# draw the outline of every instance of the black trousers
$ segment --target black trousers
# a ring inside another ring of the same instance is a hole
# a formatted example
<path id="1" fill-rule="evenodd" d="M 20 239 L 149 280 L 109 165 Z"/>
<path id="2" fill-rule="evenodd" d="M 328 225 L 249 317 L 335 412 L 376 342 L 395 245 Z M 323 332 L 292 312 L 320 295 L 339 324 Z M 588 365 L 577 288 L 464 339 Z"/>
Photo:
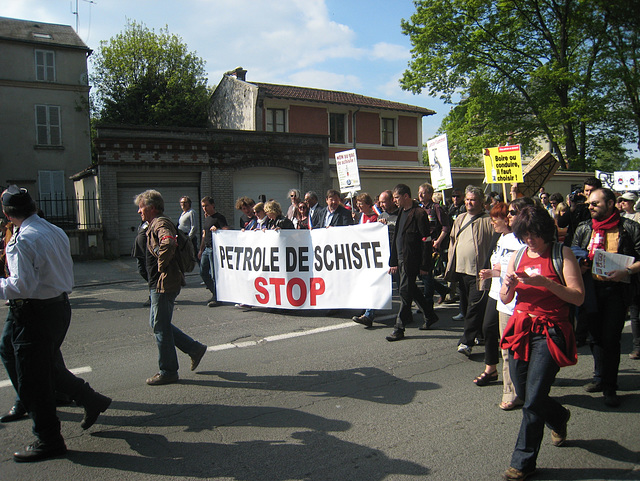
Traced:
<path id="1" fill-rule="evenodd" d="M 464 331 L 459 342 L 468 346 L 472 347 L 481 330 L 488 296 L 488 291 L 477 290 L 477 280 L 475 276 L 464 274 L 456 273 L 456 277 L 460 291 L 460 304 L 461 312 L 465 313 L 464 324 Z"/>
<path id="2" fill-rule="evenodd" d="M 60 440 L 60 423 L 56 414 L 55 391 L 66 394 L 81 406 L 90 404 L 95 393 L 88 383 L 72 374 L 66 367 L 60 349 L 70 324 L 71 310 L 68 298 L 62 300 L 50 302 L 29 301 L 10 307 L 0 343 L 0 356 L 20 400 L 32 417 L 34 434 L 45 443 Z"/>
<path id="3" fill-rule="evenodd" d="M 434 314 L 433 301 L 430 306 L 422 292 L 416 285 L 416 276 L 408 275 L 403 261 L 399 260 L 398 265 L 398 288 L 400 300 L 400 308 L 396 320 L 395 329 L 404 330 L 407 324 L 413 322 L 413 315 L 411 306 L 413 301 L 417 303 L 423 314 L 425 323 L 428 318 Z"/>

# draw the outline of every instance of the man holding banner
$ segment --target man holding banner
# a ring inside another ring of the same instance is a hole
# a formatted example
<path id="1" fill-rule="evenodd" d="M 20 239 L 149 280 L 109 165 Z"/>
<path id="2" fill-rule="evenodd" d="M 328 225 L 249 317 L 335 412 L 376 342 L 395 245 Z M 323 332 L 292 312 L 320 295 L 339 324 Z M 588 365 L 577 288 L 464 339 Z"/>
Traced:
<path id="1" fill-rule="evenodd" d="M 419 306 L 424 316 L 424 323 L 428 327 L 437 321 L 432 305 L 428 304 L 423 294 L 416 286 L 416 275 L 425 275 L 431 272 L 432 266 L 432 251 L 431 242 L 427 241 L 429 237 L 429 225 L 427 213 L 412 199 L 410 188 L 404 184 L 398 184 L 393 190 L 393 199 L 400 210 L 392 242 L 390 248 L 389 273 L 399 275 L 398 287 L 401 303 L 393 333 L 385 338 L 391 342 L 400 340 L 404 338 L 405 326 L 413 321 L 413 316 L 411 306 L 414 299 Z"/>

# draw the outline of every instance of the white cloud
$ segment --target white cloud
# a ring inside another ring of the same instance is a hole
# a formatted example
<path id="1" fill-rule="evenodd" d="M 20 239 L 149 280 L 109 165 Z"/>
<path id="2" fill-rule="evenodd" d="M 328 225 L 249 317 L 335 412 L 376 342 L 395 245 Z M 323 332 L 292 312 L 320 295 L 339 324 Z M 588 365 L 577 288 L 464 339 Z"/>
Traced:
<path id="1" fill-rule="evenodd" d="M 408 61 L 410 58 L 410 50 L 405 46 L 383 42 L 380 42 L 373 46 L 372 53 L 373 59 L 381 59 L 391 61 L 396 61 L 401 60 Z"/>
<path id="2" fill-rule="evenodd" d="M 291 74 L 280 83 L 321 89 L 347 91 L 357 93 L 362 86 L 360 79 L 356 75 L 340 74 L 326 71 L 314 70 L 305 70 Z"/>

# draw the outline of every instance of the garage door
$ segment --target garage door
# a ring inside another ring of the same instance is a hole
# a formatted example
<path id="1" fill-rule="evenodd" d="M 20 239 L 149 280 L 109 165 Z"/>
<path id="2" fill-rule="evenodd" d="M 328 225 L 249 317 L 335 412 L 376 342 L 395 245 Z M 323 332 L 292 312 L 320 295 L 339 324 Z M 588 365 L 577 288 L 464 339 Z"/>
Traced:
<path id="1" fill-rule="evenodd" d="M 263 198 L 267 200 L 274 199 L 280 203 L 285 215 L 290 203 L 288 196 L 288 191 L 293 188 L 300 188 L 300 179 L 298 173 L 290 170 L 278 168 L 250 168 L 237 172 L 234 176 L 234 199 L 244 196 L 248 196 L 258 202 Z M 234 228 L 238 228 L 240 223 L 241 212 L 235 209 L 234 219 L 233 224 Z"/>
<path id="2" fill-rule="evenodd" d="M 119 244 L 120 255 L 130 255 L 133 243 L 141 220 L 133 201 L 136 195 L 148 189 L 158 190 L 162 195 L 165 201 L 165 214 L 176 223 L 182 211 L 179 204 L 179 199 L 185 195 L 191 197 L 193 207 L 196 213 L 196 222 L 200 225 L 201 217 L 199 185 L 187 185 L 183 184 L 179 186 L 167 184 L 157 183 L 153 185 L 148 184 L 135 186 L 136 185 L 118 184 Z"/>

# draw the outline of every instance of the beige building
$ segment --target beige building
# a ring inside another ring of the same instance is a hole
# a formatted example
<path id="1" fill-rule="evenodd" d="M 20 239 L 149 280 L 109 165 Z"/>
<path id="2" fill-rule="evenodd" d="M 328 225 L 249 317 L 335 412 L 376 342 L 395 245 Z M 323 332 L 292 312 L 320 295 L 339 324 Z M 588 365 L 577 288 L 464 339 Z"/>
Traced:
<path id="1" fill-rule="evenodd" d="M 91 162 L 87 58 L 91 51 L 70 26 L 51 24 L 0 17 L 0 106 L 0 165 L 1 181 L 4 185 L 14 183 L 27 188 L 38 201 L 46 216 L 52 220 L 68 216 L 67 210 L 73 208 L 64 203 L 54 203 L 49 200 L 75 196 L 70 176 L 86 168 Z"/>

